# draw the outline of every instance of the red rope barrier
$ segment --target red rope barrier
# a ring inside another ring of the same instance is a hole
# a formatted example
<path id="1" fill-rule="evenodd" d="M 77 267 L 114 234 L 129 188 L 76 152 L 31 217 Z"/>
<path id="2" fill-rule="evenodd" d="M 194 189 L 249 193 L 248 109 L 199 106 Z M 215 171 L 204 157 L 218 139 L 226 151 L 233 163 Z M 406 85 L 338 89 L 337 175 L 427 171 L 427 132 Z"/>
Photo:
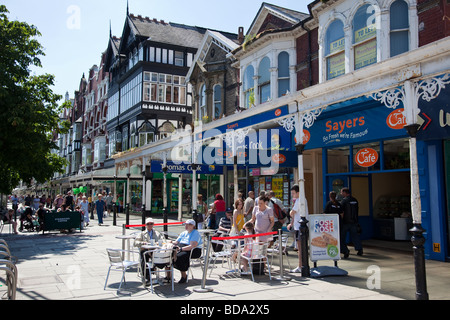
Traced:
<path id="1" fill-rule="evenodd" d="M 175 222 L 173 223 L 168 223 L 154 224 L 155 228 L 157 226 L 174 225 L 181 225 L 185 223 L 186 222 Z M 147 225 L 125 225 L 126 228 L 131 228 L 144 227 Z"/>
<path id="2" fill-rule="evenodd" d="M 259 234 L 249 235 L 240 236 L 226 237 L 212 237 L 211 240 L 230 240 L 241 239 L 257 237 L 262 236 L 275 235 L 279 233 L 277 232 L 272 232 L 268 233 Z"/>

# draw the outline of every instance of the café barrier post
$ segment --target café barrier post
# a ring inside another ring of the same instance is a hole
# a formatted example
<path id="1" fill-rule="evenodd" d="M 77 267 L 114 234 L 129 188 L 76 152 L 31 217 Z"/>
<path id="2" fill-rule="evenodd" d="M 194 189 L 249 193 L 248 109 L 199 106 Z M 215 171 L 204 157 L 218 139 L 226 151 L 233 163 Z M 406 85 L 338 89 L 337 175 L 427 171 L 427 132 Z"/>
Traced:
<path id="1" fill-rule="evenodd" d="M 212 292 L 213 290 L 212 288 L 208 287 L 206 287 L 206 278 L 208 270 L 209 264 L 209 256 L 211 240 L 212 236 L 210 235 L 208 235 L 207 239 L 208 239 L 207 243 L 207 247 L 206 252 L 204 259 L 205 259 L 204 266 L 203 270 L 202 283 L 200 288 L 194 288 L 193 290 L 196 292 L 201 293 Z"/>
<path id="2" fill-rule="evenodd" d="M 279 259 L 280 271 L 280 275 L 277 277 L 275 277 L 275 280 L 282 281 L 290 281 L 291 279 L 290 277 L 284 276 L 283 254 L 282 235 L 282 230 L 281 227 L 278 231 L 279 251 Z"/>
<path id="3" fill-rule="evenodd" d="M 117 216 L 116 218 L 117 214 L 117 207 L 115 203 L 113 205 L 113 226 L 117 226 L 117 218 L 116 220 Z"/>

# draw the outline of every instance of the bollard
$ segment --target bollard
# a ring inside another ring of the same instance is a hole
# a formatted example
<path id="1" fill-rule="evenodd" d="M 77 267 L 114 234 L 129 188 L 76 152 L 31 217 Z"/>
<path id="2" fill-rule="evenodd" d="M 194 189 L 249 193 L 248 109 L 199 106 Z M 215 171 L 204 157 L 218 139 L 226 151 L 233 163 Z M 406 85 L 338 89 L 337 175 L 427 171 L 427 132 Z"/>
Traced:
<path id="1" fill-rule="evenodd" d="M 291 279 L 290 277 L 284 276 L 283 254 L 282 237 L 282 230 L 281 227 L 278 231 L 279 247 L 279 257 L 280 271 L 280 275 L 277 277 L 275 277 L 275 280 L 282 281 L 290 281 Z"/>
<path id="2" fill-rule="evenodd" d="M 125 208 L 126 207 L 125 211 L 126 209 L 126 225 L 130 225 L 130 215 L 129 208 L 129 204 L 126 204 Z"/>
<path id="3" fill-rule="evenodd" d="M 166 225 L 168 222 L 168 210 L 166 206 L 163 210 L 163 220 L 164 224 L 165 224 L 163 228 L 166 239 L 168 238 L 168 226 Z"/>
<path id="4" fill-rule="evenodd" d="M 208 238 L 206 252 L 204 259 L 205 259 L 204 266 L 203 270 L 202 283 L 200 288 L 194 288 L 193 290 L 196 292 L 201 293 L 212 292 L 213 290 L 212 288 L 208 287 L 206 287 L 206 278 L 208 270 L 209 262 L 209 256 L 211 240 L 212 235 L 208 235 L 207 240 Z"/>
<path id="5" fill-rule="evenodd" d="M 146 216 L 145 215 L 145 204 L 143 204 L 142 207 L 142 225 L 145 225 Z M 146 228 L 144 227 L 146 226 L 142 227 L 142 231 L 145 231 Z"/>
<path id="6" fill-rule="evenodd" d="M 117 222 L 116 218 L 117 212 L 117 207 L 115 203 L 113 205 L 113 226 L 117 226 Z"/>
<path id="7" fill-rule="evenodd" d="M 309 257 L 308 250 L 308 227 L 307 225 L 308 221 L 305 217 L 301 217 L 300 222 L 300 234 L 301 256 L 302 265 L 301 269 L 302 277 L 310 277 Z"/>

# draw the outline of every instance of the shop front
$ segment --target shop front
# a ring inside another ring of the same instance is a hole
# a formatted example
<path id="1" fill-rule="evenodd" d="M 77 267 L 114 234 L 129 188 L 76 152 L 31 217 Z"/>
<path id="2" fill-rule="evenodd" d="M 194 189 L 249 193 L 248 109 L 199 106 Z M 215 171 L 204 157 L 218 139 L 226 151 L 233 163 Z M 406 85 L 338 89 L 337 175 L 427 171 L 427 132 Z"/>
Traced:
<path id="1" fill-rule="evenodd" d="M 169 214 L 179 214 L 180 211 L 182 216 L 188 216 L 192 215 L 192 197 L 194 185 L 193 184 L 193 169 L 192 165 L 167 161 L 166 184 L 167 205 L 169 210 Z M 223 168 L 216 166 L 201 165 L 196 172 L 197 176 L 197 194 L 202 194 L 204 201 L 209 203 L 213 202 L 214 195 L 220 192 L 220 182 L 223 175 Z M 152 214 L 162 214 L 164 206 L 164 180 L 163 163 L 160 161 L 151 161 L 152 183 L 151 191 Z"/>
<path id="2" fill-rule="evenodd" d="M 423 227 L 426 231 L 425 236 L 427 240 L 425 244 L 425 252 L 428 259 L 443 261 L 448 261 L 450 254 L 450 236 L 449 232 L 450 228 L 450 88 L 443 85 L 440 92 L 434 99 L 429 101 L 423 100 L 419 100 L 419 121 L 421 125 L 417 135 L 418 143 L 418 164 L 420 177 L 419 181 L 421 192 L 422 215 L 423 219 L 422 223 Z M 431 81 L 440 87 L 439 83 L 450 82 L 450 75 L 447 74 L 436 78 Z"/>
<path id="3" fill-rule="evenodd" d="M 323 206 L 329 201 L 329 191 L 335 191 L 339 194 L 340 188 L 349 187 L 353 196 L 359 200 L 359 222 L 362 228 L 362 239 L 374 238 L 393 241 L 410 240 L 409 229 L 412 225 L 410 201 L 411 188 L 410 179 L 410 162 L 408 138 L 405 127 L 404 109 L 400 106 L 396 109 L 390 109 L 368 97 L 361 97 L 349 101 L 329 106 L 319 116 L 312 127 L 305 131 L 306 141 L 305 150 L 322 149 Z"/>

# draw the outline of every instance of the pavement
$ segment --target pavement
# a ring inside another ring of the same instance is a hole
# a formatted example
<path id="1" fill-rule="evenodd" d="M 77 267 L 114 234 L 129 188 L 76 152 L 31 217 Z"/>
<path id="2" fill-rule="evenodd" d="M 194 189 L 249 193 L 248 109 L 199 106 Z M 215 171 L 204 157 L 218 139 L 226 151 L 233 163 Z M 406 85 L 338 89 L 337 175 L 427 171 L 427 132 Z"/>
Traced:
<path id="1" fill-rule="evenodd" d="M 106 248 L 122 249 L 122 241 L 115 237 L 122 234 L 122 226 L 125 222 L 123 213 L 117 221 L 117 226 L 113 226 L 112 218 L 106 218 L 102 226 L 91 220 L 91 225 L 85 230 L 67 234 L 57 232 L 8 234 L 6 225 L 0 237 L 6 240 L 13 255 L 18 259 L 17 263 L 18 273 L 17 300 L 131 300 L 178 301 L 185 303 L 204 301 L 250 301 L 303 300 L 415 300 L 416 287 L 412 252 L 366 245 L 363 256 L 357 256 L 354 250 L 350 253 L 350 258 L 339 262 L 338 267 L 348 272 L 348 276 L 338 276 L 319 278 L 305 278 L 297 273 L 289 273 L 290 269 L 296 267 L 298 263 L 297 252 L 289 251 L 288 261 L 284 261 L 284 275 L 290 277 L 290 281 L 270 280 L 268 274 L 255 277 L 255 283 L 250 277 L 227 273 L 227 264 L 218 260 L 213 269 L 212 276 L 208 273 L 204 287 L 213 289 L 209 292 L 198 292 L 202 285 L 202 271 L 199 265 L 194 265 L 193 272 L 194 279 L 190 276 L 187 284 L 176 284 L 174 293 L 169 285 L 156 285 L 154 294 L 149 287 L 143 286 L 135 271 L 127 273 L 126 282 L 119 294 L 117 291 L 121 276 L 120 272 L 112 272 L 105 290 L 104 286 L 109 264 Z M 450 269 L 448 263 L 433 261 L 426 261 L 427 285 L 430 300 L 450 300 Z M 281 273 L 276 256 L 272 268 L 272 276 L 277 277 Z M 169 234 L 177 235 L 184 230 L 183 226 L 169 226 Z M 5 297 L 4 275 L 0 274 L 0 296 Z M 333 262 L 321 262 L 318 266 L 332 266 Z M 140 224 L 140 218 L 130 220 L 130 224 Z M 176 283 L 180 277 L 179 271 L 175 270 Z M 163 219 L 155 219 L 157 224 Z M 127 230 L 128 234 L 137 230 Z"/>

